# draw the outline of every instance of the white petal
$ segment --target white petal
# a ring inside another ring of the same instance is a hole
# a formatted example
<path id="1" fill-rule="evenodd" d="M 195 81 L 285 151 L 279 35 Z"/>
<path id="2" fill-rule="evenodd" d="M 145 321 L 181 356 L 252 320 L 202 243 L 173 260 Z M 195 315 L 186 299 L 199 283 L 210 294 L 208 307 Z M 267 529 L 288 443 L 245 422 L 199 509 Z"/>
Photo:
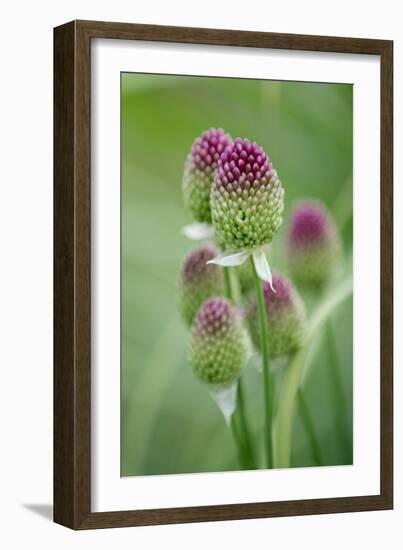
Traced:
<path id="1" fill-rule="evenodd" d="M 208 261 L 207 264 L 211 263 L 226 267 L 238 266 L 244 263 L 250 255 L 252 253 L 249 251 L 242 251 L 234 253 L 232 252 L 228 253 L 224 253 Z"/>
<path id="2" fill-rule="evenodd" d="M 258 275 L 263 281 L 267 281 L 269 284 L 271 289 L 274 293 L 276 292 L 272 284 L 272 275 L 264 250 L 258 249 L 253 252 L 253 258 L 256 271 Z"/>
<path id="3" fill-rule="evenodd" d="M 210 388 L 210 393 L 212 397 L 216 403 L 224 417 L 226 422 L 229 427 L 230 423 L 231 417 L 234 412 L 236 408 L 237 398 L 237 388 L 238 382 L 236 379 L 230 386 L 224 387 L 214 387 L 214 386 Z"/>
<path id="4" fill-rule="evenodd" d="M 213 225 L 206 223 L 199 223 L 195 222 L 195 223 L 184 226 L 181 231 L 183 235 L 192 240 L 201 240 L 211 238 L 214 234 L 214 229 Z"/>

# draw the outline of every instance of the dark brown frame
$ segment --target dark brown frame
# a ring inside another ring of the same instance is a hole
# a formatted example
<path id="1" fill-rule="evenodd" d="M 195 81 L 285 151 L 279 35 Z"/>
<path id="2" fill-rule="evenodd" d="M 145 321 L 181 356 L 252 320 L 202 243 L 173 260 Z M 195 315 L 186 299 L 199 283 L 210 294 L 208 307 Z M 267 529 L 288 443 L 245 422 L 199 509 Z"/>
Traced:
<path id="1" fill-rule="evenodd" d="M 300 35 L 84 21 L 73 21 L 54 29 L 54 340 L 54 521 L 74 529 L 100 528 L 253 518 L 392 509 L 393 503 L 393 201 L 393 41 Z M 90 457 L 91 409 L 90 384 L 91 331 L 90 242 L 91 199 L 90 192 L 90 118 L 91 42 L 92 38 L 103 38 L 315 51 L 378 55 L 381 59 L 381 356 L 381 487 L 379 495 L 258 503 L 92 513 L 90 503 L 91 462 Z"/>

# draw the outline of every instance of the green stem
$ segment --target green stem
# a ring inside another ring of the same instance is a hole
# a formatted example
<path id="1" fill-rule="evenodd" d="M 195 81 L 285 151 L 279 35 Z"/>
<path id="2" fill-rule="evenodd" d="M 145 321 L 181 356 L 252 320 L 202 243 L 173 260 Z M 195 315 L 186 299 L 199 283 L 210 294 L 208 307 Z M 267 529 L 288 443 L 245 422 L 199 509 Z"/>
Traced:
<path id="1" fill-rule="evenodd" d="M 233 295 L 231 281 L 231 275 L 230 270 L 227 266 L 223 268 L 224 272 L 225 287 L 227 299 L 231 302 L 233 302 Z"/>
<path id="2" fill-rule="evenodd" d="M 327 341 L 329 353 L 328 352 L 329 362 L 329 367 L 332 385 L 334 392 L 335 407 L 336 411 L 339 436 L 342 440 L 347 453 L 351 453 L 350 445 L 346 436 L 345 417 L 347 410 L 346 402 L 339 364 L 337 357 L 337 352 L 331 327 L 330 320 L 327 322 L 326 331 Z"/>
<path id="3" fill-rule="evenodd" d="M 241 429 L 236 426 L 236 411 L 233 415 L 231 422 L 235 439 L 237 444 L 239 453 L 242 457 L 241 466 L 248 468 L 255 468 L 253 451 L 246 414 L 243 393 L 244 395 L 242 378 L 240 378 L 238 382 L 237 395 L 237 400 L 240 417 Z M 233 294 L 230 268 L 224 266 L 224 274 L 226 294 L 229 301 L 233 302 Z"/>
<path id="4" fill-rule="evenodd" d="M 299 385 L 308 377 L 314 354 L 310 353 L 322 329 L 333 311 L 346 299 L 352 294 L 352 279 L 349 275 L 336 287 L 332 291 L 316 309 L 308 322 L 305 342 L 301 349 L 293 356 L 284 371 L 284 375 L 279 391 L 282 399 L 279 401 L 275 425 L 275 449 L 276 453 L 275 462 L 275 468 L 288 468 L 290 464 L 292 431 L 294 416 L 294 406 L 297 401 Z"/>
<path id="5" fill-rule="evenodd" d="M 242 470 L 247 468 L 247 463 L 244 454 L 242 442 L 241 435 L 239 431 L 239 427 L 237 424 L 237 419 L 235 413 L 231 416 L 230 424 L 233 437 L 237 451 L 239 464 Z"/>
<path id="6" fill-rule="evenodd" d="M 261 350 L 262 354 L 264 391 L 265 421 L 265 444 L 267 465 L 268 469 L 273 467 L 273 454 L 272 431 L 273 405 L 272 385 L 271 380 L 269 360 L 269 344 L 268 323 L 262 283 L 256 271 L 252 255 L 250 259 L 253 271 L 254 279 L 257 301 L 259 318 Z"/>
<path id="7" fill-rule="evenodd" d="M 240 378 L 238 382 L 238 390 L 237 395 L 238 401 L 238 405 L 240 417 L 240 421 L 242 428 L 244 443 L 245 450 L 247 455 L 248 463 L 248 467 L 255 469 L 256 467 L 253 448 L 252 442 L 249 429 L 245 407 L 244 392 L 242 379 Z"/>
<path id="8" fill-rule="evenodd" d="M 319 440 L 317 436 L 314 424 L 309 408 L 301 388 L 299 388 L 298 393 L 298 397 L 301 414 L 304 425 L 306 432 L 311 448 L 314 460 L 318 466 L 322 466 L 325 464 L 324 457 L 320 444 Z"/>

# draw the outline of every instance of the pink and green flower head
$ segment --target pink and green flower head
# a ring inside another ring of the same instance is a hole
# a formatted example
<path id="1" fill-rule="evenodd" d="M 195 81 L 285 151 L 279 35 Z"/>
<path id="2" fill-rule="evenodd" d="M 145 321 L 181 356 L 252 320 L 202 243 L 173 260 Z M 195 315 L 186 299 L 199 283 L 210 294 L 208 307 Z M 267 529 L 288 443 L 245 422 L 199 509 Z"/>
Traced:
<path id="1" fill-rule="evenodd" d="M 284 199 L 284 191 L 276 172 L 266 154 L 260 146 L 245 139 L 237 138 L 232 146 L 227 149 L 221 156 L 218 162 L 211 198 L 212 216 L 218 242 L 225 250 L 238 251 L 256 248 L 271 242 L 281 224 Z"/>
<path id="2" fill-rule="evenodd" d="M 225 288 L 223 269 L 219 266 L 206 263 L 218 254 L 218 249 L 212 244 L 204 244 L 195 249 L 188 254 L 184 261 L 181 272 L 179 288 L 180 309 L 183 319 L 188 326 L 190 326 L 202 303 L 212 296 L 224 295 Z"/>
<path id="3" fill-rule="evenodd" d="M 207 384 L 217 387 L 226 387 L 238 379 L 247 361 L 248 355 L 248 343 L 247 336 L 238 312 L 225 298 L 211 298 L 202 305 L 194 321 L 192 332 L 189 352 L 191 365 L 197 378 Z"/>
<path id="4" fill-rule="evenodd" d="M 211 204 L 212 218 L 217 242 L 226 252 L 225 257 L 218 260 L 221 265 L 239 265 L 245 261 L 252 253 L 258 273 L 264 280 L 271 280 L 270 270 L 262 250 L 263 246 L 271 242 L 282 222 L 282 214 L 284 206 L 284 190 L 275 170 L 267 155 L 260 146 L 245 139 L 237 138 L 231 147 L 227 148 L 218 161 L 214 182 L 211 194 Z"/>
<path id="5" fill-rule="evenodd" d="M 195 222 L 211 224 L 210 195 L 214 177 L 214 173 L 220 156 L 232 142 L 230 135 L 225 133 L 223 129 L 210 128 L 194 141 L 186 161 L 182 185 L 183 195 L 185 205 L 190 211 Z"/>
<path id="6" fill-rule="evenodd" d="M 287 253 L 290 271 L 297 282 L 315 287 L 321 286 L 328 281 L 340 261 L 342 248 L 340 238 L 335 224 L 330 214 L 324 205 L 317 201 L 305 201 L 297 204 L 292 215 L 287 240 Z"/>
<path id="7" fill-rule="evenodd" d="M 288 356 L 296 352 L 301 346 L 303 342 L 306 320 L 305 307 L 297 291 L 290 281 L 285 277 L 279 274 L 273 274 L 273 286 L 276 292 L 274 293 L 267 282 L 263 282 L 263 289 L 269 332 L 269 356 L 273 359 Z M 261 344 L 260 337 L 260 327 L 256 297 L 252 297 L 248 312 L 248 318 L 252 340 L 256 348 L 260 349 Z"/>

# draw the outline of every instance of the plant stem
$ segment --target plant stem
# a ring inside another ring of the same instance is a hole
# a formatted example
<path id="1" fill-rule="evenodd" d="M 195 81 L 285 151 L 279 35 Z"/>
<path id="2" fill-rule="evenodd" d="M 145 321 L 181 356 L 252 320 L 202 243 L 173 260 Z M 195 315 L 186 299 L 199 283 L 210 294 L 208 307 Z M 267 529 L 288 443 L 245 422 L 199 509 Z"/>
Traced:
<path id="1" fill-rule="evenodd" d="M 273 405 L 272 385 L 270 372 L 269 355 L 269 336 L 268 323 L 262 283 L 262 282 L 257 274 L 252 255 L 250 259 L 253 271 L 254 279 L 257 301 L 259 318 L 261 350 L 262 354 L 264 391 L 265 421 L 265 442 L 267 465 L 268 469 L 273 467 L 273 454 L 272 431 Z"/>
<path id="2" fill-rule="evenodd" d="M 329 320 L 326 326 L 326 332 L 328 348 L 329 366 L 332 385 L 334 389 L 334 396 L 337 419 L 337 423 L 339 432 L 339 436 L 343 441 L 346 452 L 351 453 L 351 446 L 346 435 L 345 417 L 347 410 L 346 402 L 338 359 L 337 358 L 337 349 L 335 344 L 330 322 Z"/>
<path id="3" fill-rule="evenodd" d="M 230 270 L 227 266 L 223 268 L 224 271 L 225 287 L 227 299 L 231 302 L 233 302 L 233 295 L 231 281 L 231 275 Z"/>
<path id="4" fill-rule="evenodd" d="M 324 457 L 320 444 L 319 440 L 317 436 L 314 424 L 309 408 L 304 396 L 303 392 L 301 388 L 299 388 L 298 393 L 298 397 L 301 414 L 304 425 L 310 444 L 314 460 L 318 466 L 322 466 L 325 464 Z"/>
<path id="5" fill-rule="evenodd" d="M 248 466 L 253 469 L 256 467 L 255 462 L 253 447 L 251 439 L 250 434 L 245 407 L 244 394 L 242 379 L 240 378 L 238 382 L 238 391 L 237 395 L 238 399 L 238 405 L 244 441 L 244 445 L 248 460 Z"/>
<path id="6" fill-rule="evenodd" d="M 313 355 L 308 352 L 333 311 L 346 299 L 352 294 L 352 278 L 348 275 L 316 309 L 313 313 L 308 323 L 305 342 L 303 346 L 290 360 L 285 370 L 279 391 L 281 398 L 278 404 L 276 423 L 276 443 L 275 447 L 276 455 L 275 468 L 288 468 L 290 464 L 292 431 L 294 416 L 294 410 L 299 388 L 302 380 L 306 379 L 312 366 Z"/>
<path id="7" fill-rule="evenodd" d="M 234 440 L 238 455 L 238 459 L 241 469 L 246 469 L 247 467 L 244 455 L 242 443 L 238 425 L 237 426 L 237 421 L 235 413 L 232 416 L 230 421 L 232 434 Z"/>
<path id="8" fill-rule="evenodd" d="M 242 378 L 238 379 L 237 396 L 237 401 L 240 417 L 241 429 L 239 431 L 235 424 L 236 420 L 235 417 L 236 413 L 233 414 L 232 423 L 233 432 L 238 446 L 241 446 L 240 453 L 243 458 L 241 466 L 248 468 L 255 468 L 255 465 L 251 440 L 247 420 L 243 395 L 244 395 Z M 224 266 L 224 277 L 225 281 L 226 295 L 229 301 L 233 303 L 233 297 L 230 268 Z"/>

